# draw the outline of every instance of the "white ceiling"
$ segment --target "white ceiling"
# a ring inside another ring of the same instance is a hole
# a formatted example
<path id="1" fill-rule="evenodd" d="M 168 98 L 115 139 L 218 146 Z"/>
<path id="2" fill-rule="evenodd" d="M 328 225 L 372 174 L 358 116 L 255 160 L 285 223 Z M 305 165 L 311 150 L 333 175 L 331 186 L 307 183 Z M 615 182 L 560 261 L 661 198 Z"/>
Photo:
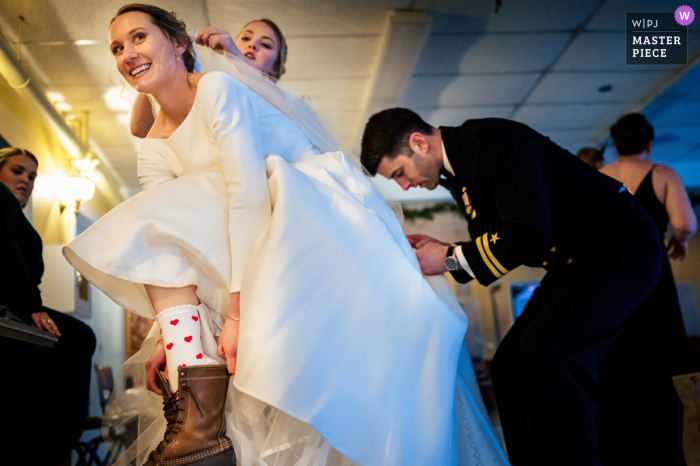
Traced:
<path id="1" fill-rule="evenodd" d="M 661 66 L 628 66 L 624 64 L 624 11 L 674 11 L 678 2 L 631 0 L 502 0 L 502 8 L 495 14 L 495 0 L 259 0 L 255 2 L 192 0 L 152 1 L 179 14 L 193 31 L 214 24 L 236 32 L 249 20 L 268 16 L 279 24 L 289 42 L 289 60 L 281 85 L 304 98 L 332 123 L 346 144 L 356 147 L 373 85 L 382 77 L 376 75 L 391 12 L 402 9 L 425 9 L 434 19 L 399 104 L 414 109 L 433 125 L 457 125 L 469 118 L 500 117 L 524 122 L 573 152 L 585 145 L 600 145 L 605 141 L 608 127 L 624 113 L 642 108 L 657 129 L 654 159 L 679 169 L 687 186 L 700 187 L 700 72 L 695 68 L 676 81 L 673 75 L 689 67 Z M 3 0 L 0 4 L 0 28 L 8 41 L 17 42 L 19 14 L 25 18 L 23 40 L 24 67 L 42 90 L 61 93 L 72 109 L 69 113 L 90 110 L 90 137 L 129 194 L 139 190 L 135 170 L 137 140 L 128 131 L 129 100 L 133 98 L 115 69 L 106 41 L 108 23 L 123 1 L 103 0 Z M 446 191 L 401 193 L 391 183 L 384 186 L 399 199 L 447 198 Z M 700 28 L 690 25 L 689 58 L 700 52 Z M 206 49 L 199 51 L 204 70 L 211 58 Z M 91 45 L 75 45 L 76 40 L 99 41 Z M 613 90 L 603 93 L 597 90 L 606 84 Z M 11 142 L 11 135 L 2 135 Z"/>

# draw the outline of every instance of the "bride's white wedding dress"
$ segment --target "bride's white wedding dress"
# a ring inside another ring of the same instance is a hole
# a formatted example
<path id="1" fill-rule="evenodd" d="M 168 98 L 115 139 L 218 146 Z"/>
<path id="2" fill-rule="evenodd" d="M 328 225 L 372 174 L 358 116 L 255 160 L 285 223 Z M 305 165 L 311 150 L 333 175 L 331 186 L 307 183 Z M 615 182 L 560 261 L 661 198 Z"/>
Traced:
<path id="1" fill-rule="evenodd" d="M 490 429 L 463 340 L 468 322 L 443 279 L 430 279 L 444 298 L 439 297 L 423 276 L 395 215 L 358 169 L 339 152 L 320 153 L 296 124 L 241 82 L 226 73 L 212 72 L 201 78 L 190 114 L 169 139 L 145 139 L 139 152 L 138 170 L 144 191 L 113 209 L 64 249 L 65 256 L 88 280 L 125 308 L 151 319 L 155 316 L 142 284 L 175 287 L 197 284 L 197 295 L 211 311 L 202 318 L 204 352 L 216 360 L 216 338 L 225 319 L 230 292 L 241 291 L 241 315 L 237 367 L 226 408 L 228 431 L 240 465 L 410 465 L 504 465 L 508 463 Z M 121 462 L 141 461 L 162 437 L 165 422 L 157 409 L 158 399 L 150 393 L 143 401 L 138 440 Z"/>

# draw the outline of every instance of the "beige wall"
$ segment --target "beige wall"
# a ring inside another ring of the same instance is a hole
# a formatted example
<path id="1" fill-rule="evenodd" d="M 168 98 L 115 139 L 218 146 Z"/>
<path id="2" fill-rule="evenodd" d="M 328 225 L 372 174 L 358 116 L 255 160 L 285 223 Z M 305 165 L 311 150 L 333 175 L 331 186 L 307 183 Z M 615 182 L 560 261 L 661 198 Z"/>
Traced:
<path id="1" fill-rule="evenodd" d="M 55 169 L 59 169 L 70 176 L 78 175 L 76 169 L 72 167 L 70 155 L 64 147 L 57 132 L 38 109 L 33 102 L 27 101 L 0 77 L 0 135 L 11 145 L 27 149 L 37 156 L 39 163 L 38 176 L 31 202 L 30 219 L 46 245 L 67 243 L 71 238 L 73 218 L 69 208 L 60 213 L 60 204 L 50 188 Z M 96 182 L 95 197 L 87 203 L 91 210 L 101 216 L 119 202 L 114 193 L 116 188 L 103 181 L 104 177 L 98 172 L 89 177 Z"/>
<path id="2" fill-rule="evenodd" d="M 700 304 L 700 236 L 696 235 L 689 243 L 689 251 L 687 256 L 683 261 L 673 260 L 671 262 L 672 271 L 676 282 L 679 287 L 679 292 L 687 332 L 693 335 L 700 335 L 700 317 L 698 313 L 697 305 Z M 682 293 L 684 284 L 691 284 L 695 292 L 695 303 L 687 302 Z M 694 311 L 693 315 L 688 314 Z M 695 306 L 694 310 L 691 308 Z M 700 209 L 696 209 L 696 212 Z"/>

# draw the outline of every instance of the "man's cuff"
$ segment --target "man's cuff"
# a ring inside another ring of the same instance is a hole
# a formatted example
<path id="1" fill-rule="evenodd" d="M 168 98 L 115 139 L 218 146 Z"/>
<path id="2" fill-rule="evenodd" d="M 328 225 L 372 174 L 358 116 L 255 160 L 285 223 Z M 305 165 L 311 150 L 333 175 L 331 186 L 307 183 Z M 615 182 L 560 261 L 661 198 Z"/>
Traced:
<path id="1" fill-rule="evenodd" d="M 455 255 L 456 255 L 462 269 L 454 271 L 449 272 L 458 283 L 465 284 L 472 280 L 474 277 L 471 269 L 465 258 L 465 257 L 462 251 L 461 245 L 457 245 L 454 250 Z"/>
<path id="2" fill-rule="evenodd" d="M 454 250 L 456 256 L 460 264 L 460 265 L 465 272 L 469 274 L 470 277 L 474 278 L 474 275 L 471 268 L 468 263 L 464 255 L 462 250 L 462 246 L 456 246 Z"/>

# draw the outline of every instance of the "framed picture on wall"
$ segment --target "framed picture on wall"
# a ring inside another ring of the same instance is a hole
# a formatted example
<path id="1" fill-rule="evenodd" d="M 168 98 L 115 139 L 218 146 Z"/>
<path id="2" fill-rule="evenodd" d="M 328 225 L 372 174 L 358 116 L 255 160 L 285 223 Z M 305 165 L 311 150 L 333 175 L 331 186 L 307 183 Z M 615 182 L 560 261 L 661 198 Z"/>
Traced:
<path id="1" fill-rule="evenodd" d="M 132 356 L 141 349 L 141 345 L 147 336 L 153 325 L 154 320 L 137 315 L 124 309 L 125 323 L 125 355 L 127 359 Z"/>
<path id="2" fill-rule="evenodd" d="M 90 286 L 88 281 L 77 271 L 72 271 L 75 277 L 74 296 L 74 316 L 84 319 L 88 319 L 92 317 L 92 311 L 90 301 Z"/>

